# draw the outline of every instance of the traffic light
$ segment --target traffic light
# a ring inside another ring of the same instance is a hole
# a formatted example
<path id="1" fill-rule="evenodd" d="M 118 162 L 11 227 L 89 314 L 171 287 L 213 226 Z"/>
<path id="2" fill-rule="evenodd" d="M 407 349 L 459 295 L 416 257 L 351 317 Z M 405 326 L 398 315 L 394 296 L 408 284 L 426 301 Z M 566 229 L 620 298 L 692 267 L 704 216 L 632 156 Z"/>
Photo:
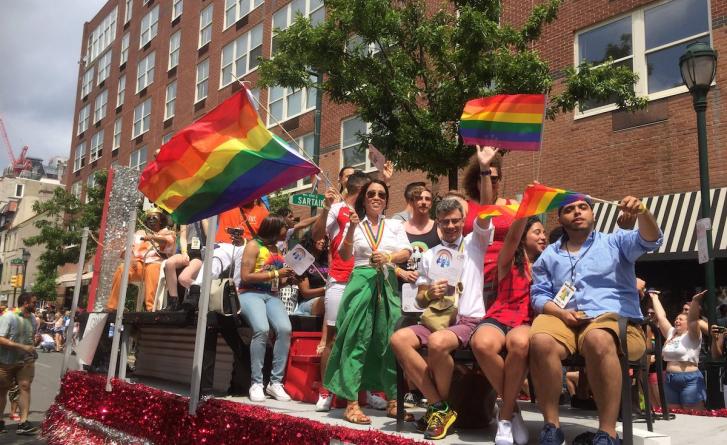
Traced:
<path id="1" fill-rule="evenodd" d="M 14 288 L 20 287 L 18 285 L 18 275 L 12 275 L 10 278 L 10 286 Z"/>
<path id="2" fill-rule="evenodd" d="M 17 274 L 16 277 L 16 287 L 21 288 L 23 287 L 24 274 Z"/>

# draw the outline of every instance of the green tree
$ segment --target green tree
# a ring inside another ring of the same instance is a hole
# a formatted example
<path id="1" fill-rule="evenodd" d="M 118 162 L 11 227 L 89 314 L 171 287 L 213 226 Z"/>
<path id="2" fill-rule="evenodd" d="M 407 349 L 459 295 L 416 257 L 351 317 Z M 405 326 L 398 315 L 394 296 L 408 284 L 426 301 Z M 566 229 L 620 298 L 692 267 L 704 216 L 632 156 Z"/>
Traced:
<path id="1" fill-rule="evenodd" d="M 464 150 L 457 134 L 459 119 L 465 103 L 470 99 L 498 94 L 545 93 L 549 95 L 548 117 L 552 119 L 557 113 L 573 110 L 581 100 L 599 101 L 614 100 L 621 108 L 638 109 L 645 105 L 645 100 L 635 96 L 633 85 L 638 77 L 627 68 L 608 65 L 597 68 L 587 64 L 565 70 L 561 88 L 553 94 L 554 75 L 531 44 L 539 39 L 543 26 L 555 20 L 561 0 L 550 0 L 534 8 L 526 22 L 520 27 L 500 23 L 500 0 L 456 0 L 447 5 L 443 2 L 382 0 L 325 0 L 326 18 L 315 25 L 300 14 L 292 25 L 274 36 L 274 58 L 261 61 L 261 82 L 262 86 L 315 87 L 315 78 L 311 73 L 323 73 L 322 91 L 335 103 L 355 105 L 362 119 L 372 124 L 370 132 L 361 136 L 362 148 L 371 143 L 402 170 L 424 170 L 432 177 L 449 174 L 450 186 L 456 185 L 457 169 L 466 164 L 472 150 Z"/>
<path id="2" fill-rule="evenodd" d="M 95 186 L 87 190 L 88 199 L 85 204 L 61 187 L 55 189 L 53 196 L 50 200 L 34 202 L 33 211 L 39 216 L 34 224 L 39 230 L 38 234 L 23 240 L 26 246 L 40 245 L 45 247 L 45 251 L 40 255 L 38 265 L 38 273 L 32 289 L 41 299 L 54 299 L 56 295 L 56 287 L 57 269 L 64 264 L 78 262 L 82 232 L 83 227 L 89 227 L 93 235 L 97 239 L 103 207 L 107 174 L 104 170 L 96 173 Z M 94 255 L 97 246 L 90 238 L 87 245 L 86 260 Z"/>

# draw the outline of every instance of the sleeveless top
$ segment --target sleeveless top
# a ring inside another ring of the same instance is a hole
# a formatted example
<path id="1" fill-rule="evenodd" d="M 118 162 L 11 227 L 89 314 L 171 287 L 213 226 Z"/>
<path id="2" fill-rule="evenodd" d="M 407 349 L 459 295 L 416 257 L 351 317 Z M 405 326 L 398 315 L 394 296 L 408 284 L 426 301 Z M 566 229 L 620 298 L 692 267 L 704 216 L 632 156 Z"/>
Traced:
<path id="1" fill-rule="evenodd" d="M 494 319 L 501 323 L 513 328 L 525 324 L 530 324 L 533 318 L 533 314 L 532 307 L 530 303 L 530 288 L 532 280 L 530 275 L 526 269 L 522 275 L 514 263 L 503 279 L 498 282 L 497 296 L 491 306 L 487 309 L 485 317 Z"/>
<path id="2" fill-rule="evenodd" d="M 264 245 L 260 239 L 256 238 L 254 240 L 259 245 L 259 251 L 253 271 L 254 272 L 272 271 L 283 268 L 285 264 L 283 256 L 276 252 L 272 252 Z M 256 290 L 270 293 L 272 292 L 271 287 L 272 284 L 270 280 L 257 283 L 242 283 L 242 290 Z"/>
<path id="3" fill-rule="evenodd" d="M 484 274 L 485 290 L 497 290 L 496 278 L 497 268 L 497 259 L 504 242 L 504 240 L 511 225 L 514 221 L 513 217 L 509 215 L 503 215 L 491 218 L 494 229 L 494 234 L 492 243 L 488 246 L 484 260 Z M 468 202 L 469 209 L 463 230 L 463 236 L 471 232 L 475 219 L 479 213 L 479 209 L 483 206 L 474 201 L 470 200 Z M 511 204 L 513 200 L 507 199 L 505 204 Z"/>
<path id="4" fill-rule="evenodd" d="M 441 243 L 437 230 L 437 225 L 435 222 L 429 232 L 422 234 L 412 234 L 406 231 L 406 235 L 410 243 L 412 250 L 412 254 L 407 262 L 398 265 L 403 269 L 409 271 L 421 271 L 421 263 L 424 253 L 431 248 L 436 246 Z M 398 279 L 400 291 L 404 282 Z"/>
<path id="5" fill-rule="evenodd" d="M 675 328 L 671 327 L 668 333 L 667 340 L 663 346 L 662 355 L 663 359 L 668 362 L 675 361 L 689 362 L 694 364 L 698 364 L 701 344 L 701 339 L 695 342 L 688 332 L 678 335 L 674 335 Z"/>

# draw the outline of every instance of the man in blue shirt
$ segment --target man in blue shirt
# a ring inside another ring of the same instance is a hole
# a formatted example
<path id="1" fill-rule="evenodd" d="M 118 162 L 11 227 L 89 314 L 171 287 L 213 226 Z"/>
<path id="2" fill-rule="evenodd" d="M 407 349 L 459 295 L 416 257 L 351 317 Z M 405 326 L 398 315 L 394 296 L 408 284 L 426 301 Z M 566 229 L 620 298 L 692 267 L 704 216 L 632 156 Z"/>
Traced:
<path id="1" fill-rule="evenodd" d="M 591 201 L 581 200 L 558 209 L 558 219 L 564 230 L 563 236 L 544 251 L 532 267 L 533 284 L 531 290 L 532 306 L 538 314 L 531 329 L 530 369 L 538 400 L 546 424 L 541 433 L 540 444 L 565 444 L 564 436 L 559 426 L 558 402 L 561 389 L 562 374 L 561 361 L 571 354 L 580 353 L 585 359 L 590 384 L 598 408 L 599 428 L 593 443 L 600 445 L 620 444 L 615 429 L 620 403 L 622 377 L 619 361 L 618 326 L 615 314 L 637 321 L 642 319 L 636 283 L 634 263 L 641 255 L 658 247 L 662 241 L 662 234 L 653 216 L 637 198 L 627 196 L 618 204 L 623 213 L 638 216 L 638 230 L 623 230 L 609 235 L 594 231 L 595 221 Z M 645 340 L 641 328 L 630 324 L 627 330 L 629 359 L 641 358 L 645 348 Z"/>

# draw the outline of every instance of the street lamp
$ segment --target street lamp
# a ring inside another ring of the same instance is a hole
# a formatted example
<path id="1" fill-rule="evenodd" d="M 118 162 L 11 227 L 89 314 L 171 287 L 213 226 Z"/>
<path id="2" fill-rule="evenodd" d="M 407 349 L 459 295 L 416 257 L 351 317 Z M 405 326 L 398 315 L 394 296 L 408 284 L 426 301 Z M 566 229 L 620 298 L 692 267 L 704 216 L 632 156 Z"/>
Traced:
<path id="1" fill-rule="evenodd" d="M 25 291 L 26 275 L 27 269 L 27 265 L 29 261 L 31 255 L 30 251 L 24 248 L 22 250 L 23 270 L 21 288 L 21 294 Z"/>

